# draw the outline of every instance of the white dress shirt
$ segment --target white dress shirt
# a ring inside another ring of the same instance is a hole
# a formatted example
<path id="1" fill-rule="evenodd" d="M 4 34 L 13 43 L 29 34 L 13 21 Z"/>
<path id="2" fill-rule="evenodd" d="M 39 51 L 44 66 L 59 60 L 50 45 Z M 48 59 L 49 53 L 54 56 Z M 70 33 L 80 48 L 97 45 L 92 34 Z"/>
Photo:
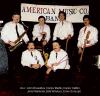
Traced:
<path id="1" fill-rule="evenodd" d="M 88 45 L 93 45 L 98 42 L 98 32 L 97 28 L 96 28 L 91 25 L 87 26 L 85 30 L 85 25 L 82 29 L 81 27 L 78 38 L 78 42 L 77 46 L 80 47 L 84 48 L 83 47 L 84 45 L 84 41 L 86 38 L 87 33 L 90 31 L 90 34 L 88 40 L 89 41 L 91 42 L 85 45 L 87 46 Z M 84 33 L 84 31 L 85 31 L 85 32 Z"/>
<path id="2" fill-rule="evenodd" d="M 17 33 L 16 30 L 16 24 L 11 21 L 11 22 L 6 23 L 2 29 L 1 34 L 1 38 L 5 43 L 9 43 L 7 42 L 11 41 L 13 42 L 18 39 Z M 20 36 L 23 32 L 25 32 L 25 31 L 22 25 L 18 23 L 17 22 L 18 32 Z M 29 40 L 27 35 L 25 34 L 22 39 L 27 43 Z"/>
<path id="3" fill-rule="evenodd" d="M 41 67 L 44 65 L 44 61 L 42 57 L 40 52 L 39 51 L 35 49 L 36 50 L 32 51 L 33 56 L 32 56 L 30 51 L 28 50 L 26 50 L 22 52 L 21 63 L 24 67 L 25 66 L 31 67 L 31 64 L 37 64 L 38 60 L 40 62 L 38 63 L 42 66 Z"/>
<path id="4" fill-rule="evenodd" d="M 59 65 L 53 67 L 54 69 L 54 71 L 58 69 L 70 69 L 70 67 L 67 53 L 62 49 L 61 48 L 59 52 L 57 52 L 57 59 L 56 57 L 56 53 L 53 49 L 53 51 L 51 51 L 50 56 L 48 60 L 47 66 L 48 65 L 50 67 L 51 67 L 53 63 L 58 63 L 59 61 Z"/>
<path id="5" fill-rule="evenodd" d="M 40 33 L 42 32 L 46 32 L 46 34 L 45 41 L 46 39 L 48 43 L 49 40 L 50 38 L 50 27 L 46 24 L 43 25 L 45 26 L 39 26 L 41 25 L 38 24 L 34 25 L 33 32 L 32 31 L 33 37 L 33 42 L 37 37 L 39 42 L 40 40 L 41 42 L 42 36 Z"/>
<path id="6" fill-rule="evenodd" d="M 71 38 L 73 36 L 74 32 L 73 31 L 73 27 L 72 23 L 67 21 L 63 21 L 63 25 L 62 26 L 62 22 L 57 23 L 54 30 L 53 36 L 53 40 L 56 40 L 57 38 L 57 37 L 61 39 L 62 40 L 64 40 L 64 38 L 67 38 L 69 34 L 70 36 L 71 34 Z"/>

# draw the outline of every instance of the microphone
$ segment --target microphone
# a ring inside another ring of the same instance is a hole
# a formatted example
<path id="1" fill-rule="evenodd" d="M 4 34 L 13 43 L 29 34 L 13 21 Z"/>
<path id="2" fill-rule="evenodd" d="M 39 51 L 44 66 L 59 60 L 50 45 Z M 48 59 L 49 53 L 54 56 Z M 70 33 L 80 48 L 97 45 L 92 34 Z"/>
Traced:
<path id="1" fill-rule="evenodd" d="M 22 21 L 20 21 L 22 25 L 28 29 L 29 27 Z"/>

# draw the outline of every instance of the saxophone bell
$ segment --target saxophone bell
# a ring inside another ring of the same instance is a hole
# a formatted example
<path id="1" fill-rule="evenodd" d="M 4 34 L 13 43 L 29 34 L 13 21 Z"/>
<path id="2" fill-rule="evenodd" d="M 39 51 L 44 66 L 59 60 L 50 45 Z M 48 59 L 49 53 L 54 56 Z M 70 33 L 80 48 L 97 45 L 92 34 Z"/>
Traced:
<path id="1" fill-rule="evenodd" d="M 18 48 L 18 47 L 22 45 L 23 42 L 21 41 L 19 42 L 17 42 L 15 46 L 12 46 L 8 47 L 10 52 L 12 52 Z"/>

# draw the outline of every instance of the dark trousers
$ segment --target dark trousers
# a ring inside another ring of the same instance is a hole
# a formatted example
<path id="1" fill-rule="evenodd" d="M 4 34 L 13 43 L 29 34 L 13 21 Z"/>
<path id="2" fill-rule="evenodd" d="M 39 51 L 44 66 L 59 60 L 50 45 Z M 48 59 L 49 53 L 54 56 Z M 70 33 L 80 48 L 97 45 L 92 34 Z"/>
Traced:
<path id="1" fill-rule="evenodd" d="M 50 53 L 52 48 L 51 47 L 50 42 L 49 42 L 44 46 L 42 45 L 42 41 L 38 41 L 38 39 L 37 37 L 34 41 L 35 45 L 35 48 L 39 50 L 40 51 L 42 55 L 44 60 L 45 60 L 44 53 L 44 52 L 49 54 Z"/>
<path id="2" fill-rule="evenodd" d="M 53 82 L 64 82 L 72 80 L 71 79 L 71 75 L 72 77 L 70 70 L 60 69 L 57 70 L 54 72 L 55 71 L 51 71 L 48 77 L 49 77 L 48 80 L 48 81 Z"/>
<path id="3" fill-rule="evenodd" d="M 42 66 L 42 67 L 38 69 L 30 68 L 26 66 L 24 67 L 22 67 L 22 71 L 21 72 L 23 80 L 25 81 L 32 82 L 30 81 L 35 82 L 39 81 L 38 82 L 45 80 L 44 79 L 46 70 L 47 70 L 45 66 Z"/>
<path id="4" fill-rule="evenodd" d="M 42 42 L 40 40 L 39 42 L 37 37 L 34 41 L 34 42 L 36 46 L 37 47 L 38 47 L 42 46 Z"/>
<path id="5" fill-rule="evenodd" d="M 11 76 L 15 76 L 16 74 L 20 72 L 22 66 L 21 63 L 21 58 L 22 52 L 26 49 L 26 45 L 24 43 L 12 52 L 9 51 L 8 46 L 6 46 L 7 51 L 8 55 L 8 63 L 9 67 L 8 70 L 9 68 L 9 73 Z"/>
<path id="6" fill-rule="evenodd" d="M 57 40 L 61 45 L 61 47 L 64 51 L 66 48 L 66 40 L 62 40 L 59 38 L 57 38 Z"/>
<path id="7" fill-rule="evenodd" d="M 95 62 L 94 63 L 95 57 L 94 58 L 95 55 L 96 45 L 86 48 L 85 49 L 83 55 L 82 62 L 79 62 L 79 66 L 81 70 L 82 71 L 87 73 L 91 72 Z M 80 59 L 80 54 L 79 57 Z"/>

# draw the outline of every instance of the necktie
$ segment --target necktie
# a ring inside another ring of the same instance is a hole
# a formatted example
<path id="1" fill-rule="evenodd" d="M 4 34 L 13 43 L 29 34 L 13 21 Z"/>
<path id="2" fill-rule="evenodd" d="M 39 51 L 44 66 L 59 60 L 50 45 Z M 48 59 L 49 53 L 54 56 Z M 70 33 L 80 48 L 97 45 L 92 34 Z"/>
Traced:
<path id="1" fill-rule="evenodd" d="M 35 60 L 37 60 L 37 56 L 35 56 Z"/>
<path id="2" fill-rule="evenodd" d="M 33 58 L 33 53 L 31 51 L 31 55 Z"/>
<path id="3" fill-rule="evenodd" d="M 56 52 L 56 58 L 57 60 L 57 55 L 58 55 Z"/>
<path id="4" fill-rule="evenodd" d="M 62 22 L 62 26 L 64 24 L 63 20 Z"/>
<path id="5" fill-rule="evenodd" d="M 38 61 L 37 56 L 35 56 L 35 60 L 37 60 L 37 64 L 39 64 L 39 59 Z"/>
<path id="6" fill-rule="evenodd" d="M 84 34 L 86 31 L 87 27 L 84 28 Z"/>
<path id="7" fill-rule="evenodd" d="M 16 23 L 16 30 L 17 36 L 19 39 L 18 27 Z"/>

